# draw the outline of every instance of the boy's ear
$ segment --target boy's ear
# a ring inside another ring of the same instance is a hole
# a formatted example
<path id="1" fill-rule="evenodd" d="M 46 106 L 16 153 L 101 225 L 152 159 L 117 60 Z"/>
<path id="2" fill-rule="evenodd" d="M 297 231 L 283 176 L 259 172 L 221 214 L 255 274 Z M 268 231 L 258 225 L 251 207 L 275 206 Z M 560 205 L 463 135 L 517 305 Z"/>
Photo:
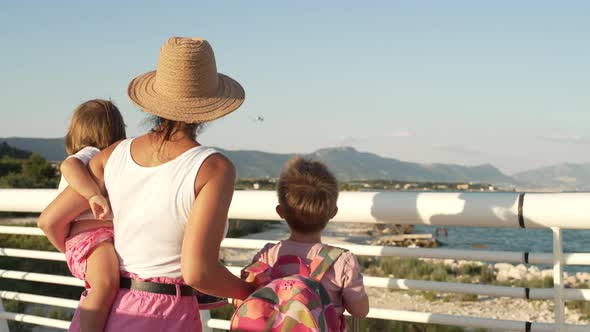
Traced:
<path id="1" fill-rule="evenodd" d="M 338 207 L 336 206 L 333 213 L 332 214 L 330 218 L 331 219 L 332 219 L 337 215 L 338 211 Z"/>
<path id="2" fill-rule="evenodd" d="M 281 218 L 282 219 L 284 219 L 284 212 L 281 206 L 282 205 L 277 205 L 275 209 L 277 213 Z"/>

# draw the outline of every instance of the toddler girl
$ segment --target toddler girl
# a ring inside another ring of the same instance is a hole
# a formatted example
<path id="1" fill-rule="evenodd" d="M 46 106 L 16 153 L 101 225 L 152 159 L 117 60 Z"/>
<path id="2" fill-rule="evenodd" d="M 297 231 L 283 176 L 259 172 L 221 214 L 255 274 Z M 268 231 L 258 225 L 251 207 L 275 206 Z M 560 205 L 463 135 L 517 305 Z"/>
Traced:
<path id="1" fill-rule="evenodd" d="M 65 253 L 68 267 L 74 276 L 85 281 L 88 294 L 81 306 L 81 330 L 86 331 L 102 331 L 115 296 L 119 288 L 119 262 L 114 249 L 113 240 L 112 218 L 108 201 L 101 193 L 99 188 L 87 170 L 88 163 L 98 152 L 115 142 L 126 138 L 124 121 L 117 107 L 111 101 L 97 99 L 86 102 L 77 107 L 73 114 L 68 132 L 65 138 L 65 147 L 69 156 L 61 163 L 62 178 L 60 182 L 58 192 L 63 191 L 68 185 L 88 200 L 91 209 L 84 212 L 74 218 L 72 223 L 61 228 L 56 236 L 47 236 L 56 248 Z M 55 199 L 43 212 L 38 220 L 39 227 L 45 231 L 56 226 L 64 216 L 60 214 L 59 202 Z"/>

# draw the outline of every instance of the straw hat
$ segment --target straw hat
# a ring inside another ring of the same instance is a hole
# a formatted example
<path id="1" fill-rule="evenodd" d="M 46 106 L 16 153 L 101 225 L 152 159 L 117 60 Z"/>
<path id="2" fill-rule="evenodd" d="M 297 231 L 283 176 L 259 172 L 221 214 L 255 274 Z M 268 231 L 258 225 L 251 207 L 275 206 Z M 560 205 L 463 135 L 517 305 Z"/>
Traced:
<path id="1" fill-rule="evenodd" d="M 165 42 L 160 51 L 157 69 L 137 77 L 131 81 L 128 87 L 128 95 L 132 102 L 147 112 L 166 119 L 191 123 L 209 121 L 225 115 L 237 109 L 244 102 L 245 92 L 238 82 L 227 76 L 217 72 L 213 50 L 207 40 L 196 38 L 172 37 Z"/>

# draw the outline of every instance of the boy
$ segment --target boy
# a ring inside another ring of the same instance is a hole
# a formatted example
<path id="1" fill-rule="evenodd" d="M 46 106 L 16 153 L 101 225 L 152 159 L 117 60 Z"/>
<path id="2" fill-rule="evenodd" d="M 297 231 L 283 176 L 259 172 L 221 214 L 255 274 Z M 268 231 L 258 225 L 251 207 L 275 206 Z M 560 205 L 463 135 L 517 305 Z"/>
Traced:
<path id="1" fill-rule="evenodd" d="M 288 161 L 280 176 L 277 186 L 279 205 L 275 208 L 279 216 L 287 222 L 290 230 L 289 238 L 276 244 L 268 244 L 259 252 L 255 256 L 253 261 L 260 261 L 272 266 L 276 263 L 280 256 L 293 255 L 300 257 L 305 264 L 309 265 L 313 259 L 325 245 L 321 241 L 321 234 L 327 224 L 337 213 L 338 183 L 334 176 L 323 163 L 304 159 L 299 157 L 295 157 Z M 364 317 L 368 314 L 369 308 L 368 296 L 365 291 L 359 265 L 353 254 L 347 251 L 338 257 L 320 281 L 333 303 L 339 316 L 343 315 L 345 309 L 353 316 Z M 297 266 L 287 265 L 282 272 L 286 275 L 298 273 Z"/>

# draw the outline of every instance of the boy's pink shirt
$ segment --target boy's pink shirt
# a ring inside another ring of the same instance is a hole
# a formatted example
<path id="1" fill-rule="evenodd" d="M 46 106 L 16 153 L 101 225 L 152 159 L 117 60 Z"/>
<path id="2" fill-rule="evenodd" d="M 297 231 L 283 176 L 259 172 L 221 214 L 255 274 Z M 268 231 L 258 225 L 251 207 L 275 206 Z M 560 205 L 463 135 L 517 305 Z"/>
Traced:
<path id="1" fill-rule="evenodd" d="M 358 262 L 352 253 L 347 251 L 340 256 L 326 273 L 320 282 L 329 295 L 336 308 L 338 315 L 343 314 L 346 304 L 362 299 L 367 296 L 363 283 L 363 279 Z M 301 257 L 305 264 L 309 265 L 313 259 L 318 255 L 323 246 L 323 243 L 305 243 L 288 240 L 282 240 L 277 245 L 269 243 L 253 257 L 253 262 L 259 260 L 272 266 L 277 261 L 278 257 L 286 255 L 295 255 Z M 284 272 L 288 274 L 294 274 L 298 272 L 297 266 L 293 265 L 289 265 L 285 267 Z"/>

